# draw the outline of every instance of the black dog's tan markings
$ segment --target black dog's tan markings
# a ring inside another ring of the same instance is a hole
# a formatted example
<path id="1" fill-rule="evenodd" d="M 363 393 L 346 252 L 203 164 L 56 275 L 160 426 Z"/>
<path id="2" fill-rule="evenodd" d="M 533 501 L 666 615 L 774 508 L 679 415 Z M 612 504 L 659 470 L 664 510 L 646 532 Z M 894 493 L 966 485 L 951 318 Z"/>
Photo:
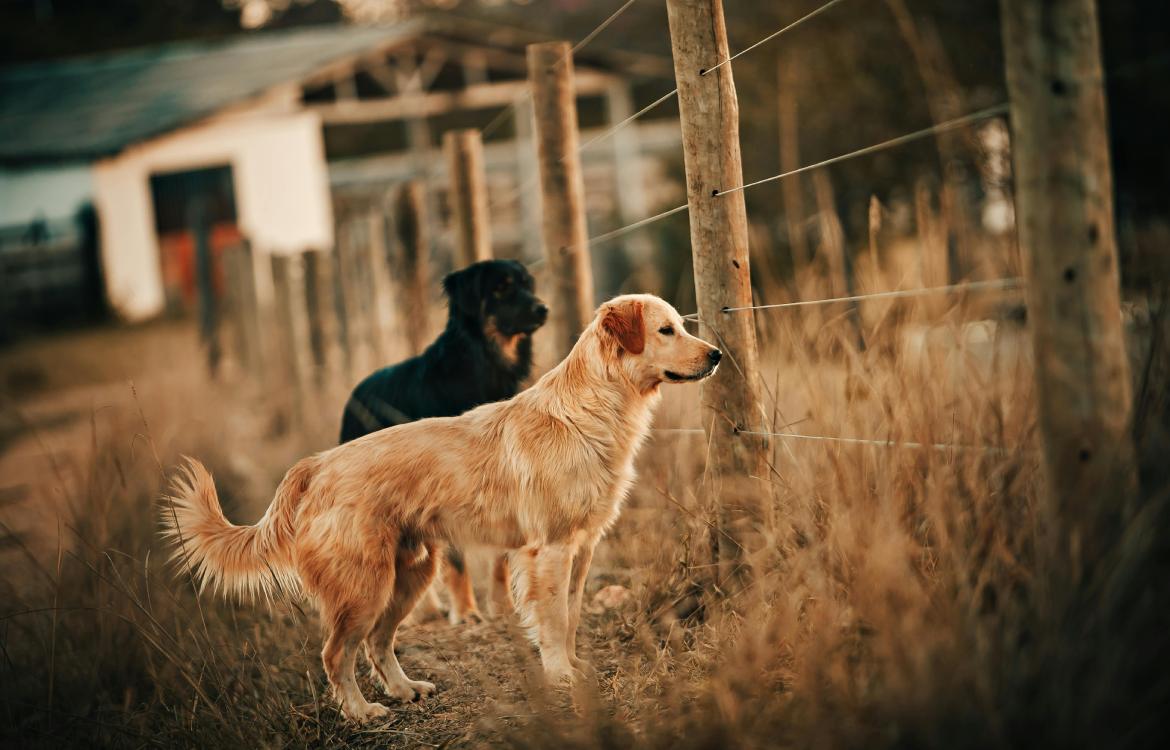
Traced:
<path id="1" fill-rule="evenodd" d="M 514 261 L 482 261 L 445 277 L 443 285 L 449 301 L 449 317 L 445 330 L 421 355 L 374 372 L 355 388 L 346 407 L 340 436 L 343 443 L 383 428 L 423 418 L 458 415 L 481 404 L 513 397 L 531 370 L 531 334 L 545 322 L 548 308 L 533 294 L 534 280 L 522 265 Z"/>

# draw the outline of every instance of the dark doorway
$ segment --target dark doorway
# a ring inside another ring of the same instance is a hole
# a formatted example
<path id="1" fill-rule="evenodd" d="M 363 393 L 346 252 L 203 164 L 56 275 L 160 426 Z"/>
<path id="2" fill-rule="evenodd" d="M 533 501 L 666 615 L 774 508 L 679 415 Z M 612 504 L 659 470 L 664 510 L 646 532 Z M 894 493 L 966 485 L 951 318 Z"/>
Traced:
<path id="1" fill-rule="evenodd" d="M 224 287 L 223 274 L 219 257 L 223 249 L 240 241 L 235 200 L 232 167 L 227 165 L 206 168 L 153 174 L 150 179 L 163 278 L 168 310 L 177 313 L 190 313 L 197 309 L 200 291 L 200 266 L 198 254 L 200 236 L 206 237 L 209 269 L 203 276 L 210 285 L 209 295 L 220 298 Z"/>

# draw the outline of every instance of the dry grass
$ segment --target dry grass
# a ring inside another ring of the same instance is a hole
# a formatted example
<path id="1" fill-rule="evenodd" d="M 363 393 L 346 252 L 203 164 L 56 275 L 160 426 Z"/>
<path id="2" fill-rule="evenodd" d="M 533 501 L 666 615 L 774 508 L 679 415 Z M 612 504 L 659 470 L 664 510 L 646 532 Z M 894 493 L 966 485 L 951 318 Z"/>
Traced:
<path id="1" fill-rule="evenodd" d="M 314 613 L 293 602 L 267 610 L 196 597 L 186 574 L 165 567 L 155 532 L 155 507 L 164 476 L 182 452 L 197 455 L 211 467 L 231 517 L 257 518 L 282 470 L 300 453 L 329 445 L 340 400 L 331 390 L 310 408 L 318 419 L 292 437 L 273 427 L 274 406 L 240 385 L 207 385 L 190 351 L 180 374 L 141 386 L 137 395 L 118 385 L 110 405 L 91 412 L 89 445 L 71 452 L 75 478 L 44 476 L 45 485 L 58 488 L 59 527 L 7 537 L 0 618 L 0 738 L 20 745 L 283 747 L 492 745 L 583 747 L 826 747 L 1149 746 L 1168 696 L 1164 494 L 1150 490 L 1117 534 L 1103 536 L 1099 560 L 1060 557 L 1061 521 L 1039 503 L 1030 371 L 1022 329 L 1006 323 L 980 330 L 968 324 L 983 308 L 960 303 L 928 329 L 910 302 L 887 314 L 851 316 L 844 311 L 761 313 L 770 419 L 776 431 L 1000 448 L 948 450 L 862 446 L 778 438 L 767 485 L 777 520 L 749 556 L 751 576 L 719 579 L 710 550 L 720 541 L 702 434 L 659 432 L 640 459 L 640 479 L 618 526 L 600 549 L 588 592 L 617 582 L 634 592 L 626 606 L 587 614 L 580 635 L 598 673 L 572 700 L 538 684 L 533 653 L 505 621 L 459 630 L 440 624 L 413 625 L 401 638 L 405 668 L 440 684 L 440 693 L 425 705 L 396 707 L 392 724 L 362 728 L 346 724 L 326 696 Z M 697 425 L 697 385 L 673 389 L 657 423 L 667 428 Z M 1161 401 L 1143 407 L 1164 415 Z"/>

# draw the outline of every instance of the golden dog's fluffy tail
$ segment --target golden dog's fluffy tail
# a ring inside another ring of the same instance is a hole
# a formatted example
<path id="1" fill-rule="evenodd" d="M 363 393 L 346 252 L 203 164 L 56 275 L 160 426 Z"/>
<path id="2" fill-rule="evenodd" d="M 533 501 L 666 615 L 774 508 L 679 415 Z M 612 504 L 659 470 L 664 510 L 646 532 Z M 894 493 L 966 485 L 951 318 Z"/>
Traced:
<path id="1" fill-rule="evenodd" d="M 170 495 L 163 498 L 161 511 L 163 534 L 175 547 L 173 557 L 183 573 L 190 571 L 203 589 L 210 587 L 225 594 L 252 599 L 259 595 L 266 599 L 297 591 L 300 587 L 291 556 L 294 518 L 302 496 L 311 481 L 315 467 L 312 458 L 303 460 L 290 469 L 278 487 L 273 501 L 261 519 L 253 526 L 235 526 L 224 517 L 212 476 L 198 460 L 187 458 L 187 463 L 174 480 Z"/>

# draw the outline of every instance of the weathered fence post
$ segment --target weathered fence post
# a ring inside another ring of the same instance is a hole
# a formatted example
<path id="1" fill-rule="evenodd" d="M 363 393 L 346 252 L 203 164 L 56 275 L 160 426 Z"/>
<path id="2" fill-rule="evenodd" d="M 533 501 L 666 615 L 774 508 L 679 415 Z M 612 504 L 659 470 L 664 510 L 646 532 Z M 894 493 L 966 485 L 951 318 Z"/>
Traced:
<path id="1" fill-rule="evenodd" d="M 308 384 L 311 356 L 308 350 L 308 323 L 305 309 L 304 282 L 302 258 L 296 255 L 273 254 L 271 260 L 274 294 L 274 316 L 279 332 L 281 357 L 290 376 L 292 391 L 292 412 L 294 421 L 303 425 L 306 415 L 305 406 L 308 395 Z"/>
<path id="2" fill-rule="evenodd" d="M 443 143 L 449 176 L 450 199 L 456 227 L 456 259 L 459 267 L 492 257 L 490 220 L 489 215 L 482 138 L 479 131 L 473 128 L 445 132 Z"/>
<path id="3" fill-rule="evenodd" d="M 1106 114 L 1096 4 L 1093 0 L 1002 0 L 1001 8 L 1008 89 L 1012 104 L 1012 125 L 1018 231 L 1027 282 L 1028 319 L 1033 339 L 1039 413 L 1050 505 L 1066 526 L 1069 549 L 1083 548 L 1087 560 L 1100 523 L 1118 516 L 1133 487 L 1133 452 L 1130 434 L 1132 399 L 1123 334 Z"/>
<path id="4" fill-rule="evenodd" d="M 757 340 L 751 311 L 723 312 L 724 308 L 752 305 L 746 212 L 742 191 L 719 195 L 719 191 L 743 184 L 738 127 L 738 105 L 730 64 L 708 73 L 703 72 L 729 57 L 721 0 L 668 0 L 667 5 L 682 128 L 695 284 L 700 320 L 724 351 L 726 363 L 703 387 L 704 423 L 710 445 L 714 472 L 721 487 L 717 488 L 721 531 L 718 541 L 720 563 L 731 563 L 754 547 L 755 527 L 770 525 L 771 507 L 767 487 L 769 442 L 765 436 L 741 433 L 766 431 L 759 393 Z M 724 577 L 734 570 L 722 564 Z"/>
<path id="5" fill-rule="evenodd" d="M 368 254 L 364 250 L 368 225 L 353 215 L 339 222 L 337 230 L 337 268 L 339 300 L 341 304 L 347 365 L 351 379 L 363 376 L 374 367 L 375 357 L 372 351 L 374 333 L 372 301 L 369 297 L 369 271 Z"/>
<path id="6" fill-rule="evenodd" d="M 396 226 L 401 252 L 402 317 L 407 323 L 405 329 L 412 356 L 421 353 L 430 337 L 429 320 L 429 299 L 430 277 L 429 244 L 424 183 L 413 181 L 402 186 L 395 201 Z"/>
<path id="7" fill-rule="evenodd" d="M 375 206 L 367 217 L 368 233 L 367 243 L 364 250 L 367 255 L 366 263 L 368 275 L 366 279 L 369 304 L 370 328 L 374 354 L 378 367 L 388 363 L 391 357 L 391 346 L 394 330 L 393 290 L 391 283 L 389 260 L 387 253 L 387 237 L 386 216 L 381 206 Z"/>
<path id="8" fill-rule="evenodd" d="M 558 357 L 566 355 L 592 317 L 594 306 L 592 272 L 589 252 L 584 201 L 584 186 L 578 150 L 577 110 L 571 47 L 566 41 L 528 45 L 527 51 L 528 70 L 534 108 L 541 192 L 543 203 L 542 239 L 553 290 L 548 294 L 556 336 L 556 352 Z"/>
<path id="9" fill-rule="evenodd" d="M 310 350 L 316 384 L 321 385 L 326 381 L 328 373 L 339 371 L 341 358 L 339 329 L 333 273 L 334 267 L 332 253 L 321 250 L 310 250 L 302 254 L 304 270 L 304 287 Z"/>
<path id="10" fill-rule="evenodd" d="M 254 261 L 248 244 L 245 240 L 236 245 L 226 248 L 223 254 L 224 269 L 228 287 L 229 311 L 232 321 L 235 356 L 239 368 L 260 381 L 263 377 L 263 357 L 259 318 L 259 305 L 256 291 Z"/>

